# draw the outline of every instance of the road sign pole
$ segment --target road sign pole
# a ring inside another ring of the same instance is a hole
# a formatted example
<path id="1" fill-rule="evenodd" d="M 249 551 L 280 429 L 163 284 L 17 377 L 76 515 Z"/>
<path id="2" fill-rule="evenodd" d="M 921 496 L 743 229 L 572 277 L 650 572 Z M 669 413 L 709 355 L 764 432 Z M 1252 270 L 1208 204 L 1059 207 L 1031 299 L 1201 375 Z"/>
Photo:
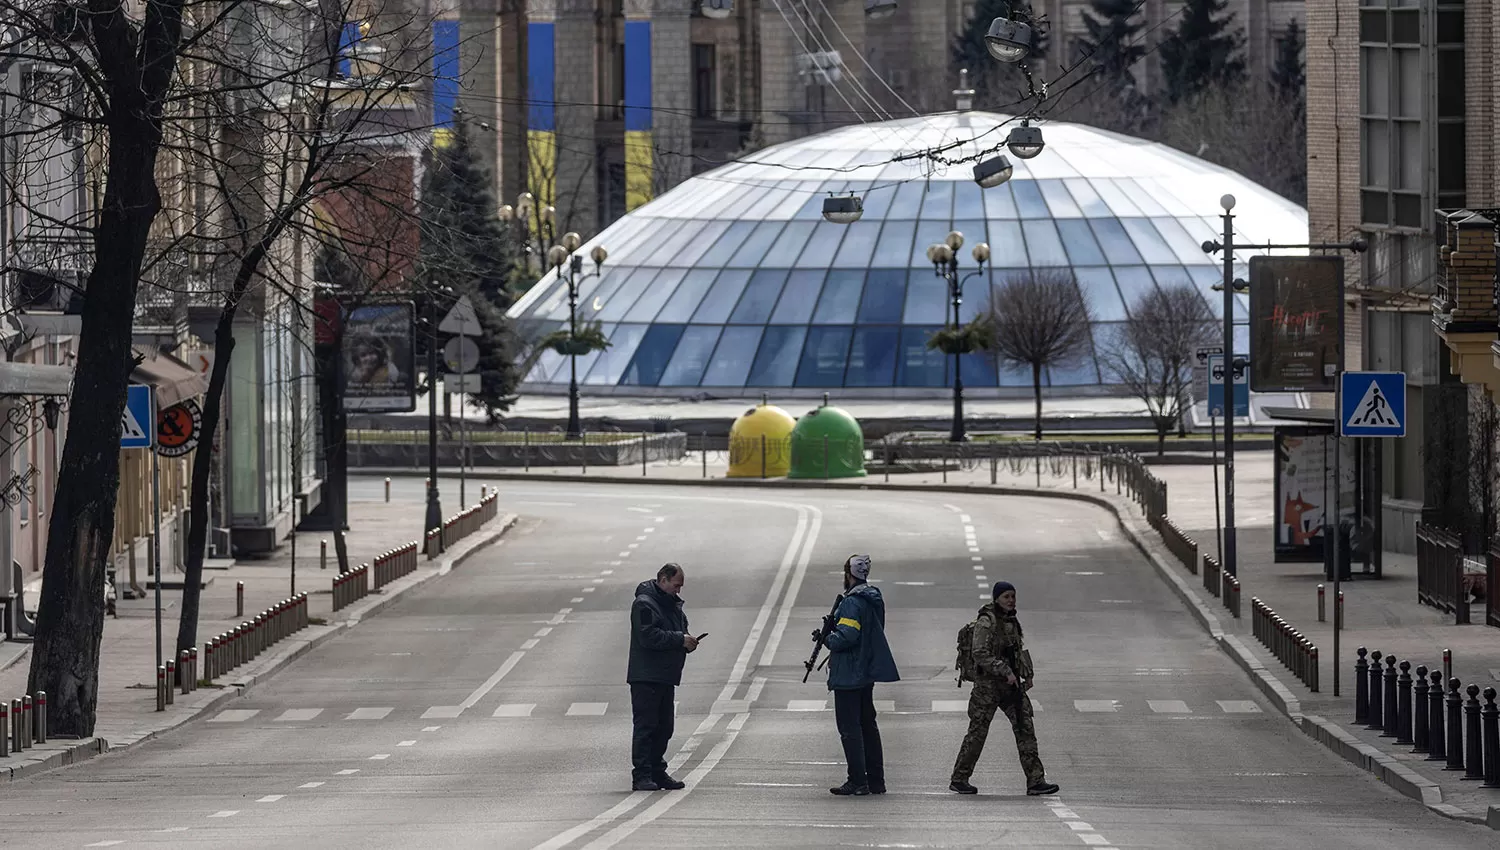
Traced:
<path id="1" fill-rule="evenodd" d="M 1221 199 L 1223 226 L 1222 242 L 1223 274 L 1223 341 L 1227 399 L 1224 434 L 1224 500 L 1223 539 L 1221 567 L 1228 575 L 1237 576 L 1237 567 L 1234 506 L 1234 433 L 1232 370 L 1235 350 L 1233 328 L 1234 306 L 1234 244 L 1233 209 L 1235 201 L 1232 195 L 1226 195 Z"/>
<path id="2" fill-rule="evenodd" d="M 1219 487 L 1219 470 L 1217 420 L 1214 410 L 1211 405 L 1209 412 L 1211 425 L 1212 466 L 1214 478 L 1214 489 L 1216 524 L 1216 543 L 1217 557 L 1222 566 L 1223 560 L 1223 546 L 1220 492 Z"/>
<path id="3" fill-rule="evenodd" d="M 151 467 L 153 526 L 154 530 L 153 545 L 153 566 L 155 582 L 154 590 L 156 666 L 160 668 L 163 663 L 162 608 L 162 586 L 163 580 L 161 550 L 162 549 L 159 463 L 155 443 L 155 431 L 158 414 L 155 387 L 150 388 L 149 424 L 142 423 L 143 427 L 150 429 L 151 440 L 146 449 L 150 455 Z"/>
<path id="4" fill-rule="evenodd" d="M 1332 555 L 1334 600 L 1341 600 L 1341 583 L 1342 565 L 1341 561 L 1342 439 L 1342 386 L 1345 367 L 1345 347 L 1342 299 L 1340 299 L 1339 332 L 1339 343 L 1337 347 L 1337 377 L 1334 383 L 1335 398 L 1334 402 L 1335 420 L 1333 424 L 1334 436 L 1333 488 Z M 1333 693 L 1336 698 L 1340 695 L 1341 667 L 1340 657 L 1342 617 L 1336 613 L 1333 628 Z"/>
<path id="5" fill-rule="evenodd" d="M 464 376 L 461 384 L 460 421 L 460 441 L 461 445 L 459 460 L 460 496 L 459 509 L 463 510 L 467 505 L 466 498 L 467 435 L 466 422 L 466 414 L 468 387 L 468 369 L 462 369 Z M 460 342 L 460 353 L 464 352 L 466 340 L 464 331 L 461 327 L 458 337 Z"/>

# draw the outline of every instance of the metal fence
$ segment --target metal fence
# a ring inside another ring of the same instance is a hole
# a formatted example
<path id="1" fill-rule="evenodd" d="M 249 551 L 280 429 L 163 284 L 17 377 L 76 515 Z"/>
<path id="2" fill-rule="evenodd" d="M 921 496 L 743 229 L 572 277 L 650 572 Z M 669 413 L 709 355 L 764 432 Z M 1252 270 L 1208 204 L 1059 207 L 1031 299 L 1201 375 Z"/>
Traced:
<path id="1" fill-rule="evenodd" d="M 1470 623 L 1469 606 L 1464 587 L 1464 553 L 1460 538 L 1453 533 L 1419 522 L 1416 528 L 1418 601 L 1453 614 L 1456 624 Z"/>
<path id="2" fill-rule="evenodd" d="M 1319 692 L 1319 666 L 1317 646 L 1293 627 L 1272 609 L 1258 598 L 1252 597 L 1251 603 L 1252 617 L 1252 632 L 1257 639 L 1300 680 L 1314 692 Z M 1238 585 L 1236 581 L 1235 585 L 1237 597 Z"/>

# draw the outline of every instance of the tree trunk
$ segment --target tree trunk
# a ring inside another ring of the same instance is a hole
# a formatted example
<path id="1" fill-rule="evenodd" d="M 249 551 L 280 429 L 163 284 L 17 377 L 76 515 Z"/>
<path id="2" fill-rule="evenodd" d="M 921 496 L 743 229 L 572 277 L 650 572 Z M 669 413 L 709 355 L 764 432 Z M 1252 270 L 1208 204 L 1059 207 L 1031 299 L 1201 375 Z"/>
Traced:
<path id="1" fill-rule="evenodd" d="M 1170 425 L 1170 422 L 1166 427 L 1159 426 L 1157 435 L 1158 441 L 1157 450 L 1158 448 L 1158 457 L 1164 457 L 1164 451 L 1165 443 Z"/>
<path id="2" fill-rule="evenodd" d="M 87 281 L 68 423 L 51 514 L 28 686 L 31 693 L 46 690 L 50 733 L 56 736 L 92 737 L 96 718 L 99 652 L 104 620 L 104 566 L 111 553 L 119 484 L 119 447 L 129 376 L 133 368 L 131 345 L 135 298 L 150 226 L 161 205 L 154 179 L 160 136 L 159 119 L 138 84 L 134 93 L 121 80 L 112 92 L 106 191 L 94 231 L 95 262 Z M 143 679 L 155 680 L 144 668 L 138 673 Z"/>
<path id="3" fill-rule="evenodd" d="M 196 447 L 191 475 L 189 502 L 189 523 L 184 564 L 184 587 L 176 646 L 178 652 L 195 647 L 200 607 L 200 588 L 206 548 L 207 533 L 211 518 L 208 514 L 209 479 L 215 446 L 213 437 L 217 432 L 221 414 L 221 402 L 235 343 L 233 336 L 233 312 L 227 308 L 222 312 L 215 330 L 214 348 L 215 356 L 208 386 L 202 405 L 201 432 L 204 436 Z"/>
<path id="4" fill-rule="evenodd" d="M 1042 401 L 1041 372 L 1042 364 L 1038 362 L 1032 362 L 1032 370 L 1035 410 L 1035 440 L 1041 441 L 1043 432 L 1042 425 Z"/>

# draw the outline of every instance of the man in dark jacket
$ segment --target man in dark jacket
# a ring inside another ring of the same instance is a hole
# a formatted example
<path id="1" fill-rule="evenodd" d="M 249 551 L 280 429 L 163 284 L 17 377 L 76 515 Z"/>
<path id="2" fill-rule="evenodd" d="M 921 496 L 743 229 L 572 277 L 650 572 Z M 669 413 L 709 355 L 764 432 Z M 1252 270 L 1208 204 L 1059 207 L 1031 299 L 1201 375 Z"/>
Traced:
<path id="1" fill-rule="evenodd" d="M 882 746 L 873 699 L 874 683 L 899 681 L 899 674 L 885 635 L 885 607 L 880 591 L 867 583 L 871 562 L 868 555 L 854 555 L 847 560 L 844 569 L 844 596 L 835 613 L 835 624 L 824 640 L 830 651 L 828 687 L 834 694 L 835 716 L 848 767 L 848 779 L 843 785 L 829 789 L 832 794 L 843 796 L 860 796 L 886 793 Z"/>
<path id="2" fill-rule="evenodd" d="M 643 581 L 637 588 L 631 611 L 631 635 L 627 679 L 630 686 L 633 722 L 632 763 L 632 785 L 634 791 L 678 790 L 686 786 L 668 775 L 664 756 L 674 729 L 674 689 L 680 682 L 686 654 L 695 650 L 699 643 L 688 631 L 688 622 L 680 595 L 685 579 L 683 569 L 675 563 L 668 563 L 660 569 L 655 580 Z"/>

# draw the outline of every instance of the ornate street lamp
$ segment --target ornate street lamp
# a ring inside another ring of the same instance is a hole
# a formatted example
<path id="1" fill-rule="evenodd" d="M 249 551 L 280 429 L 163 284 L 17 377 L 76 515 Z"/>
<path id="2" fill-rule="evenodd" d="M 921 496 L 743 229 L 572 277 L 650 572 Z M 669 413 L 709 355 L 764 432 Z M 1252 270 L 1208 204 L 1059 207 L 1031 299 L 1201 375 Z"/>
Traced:
<path id="1" fill-rule="evenodd" d="M 956 334 L 961 327 L 960 312 L 963 288 L 968 279 L 984 275 L 984 266 L 990 259 L 990 248 L 987 243 L 980 242 L 971 250 L 978 269 L 960 277 L 957 253 L 964 245 L 964 237 L 961 232 L 951 231 L 943 242 L 934 244 L 927 249 L 927 256 L 934 266 L 935 274 L 948 282 L 950 303 L 952 308 L 952 326 Z M 955 340 L 950 353 L 953 359 L 953 399 L 954 409 L 950 437 L 950 442 L 962 442 L 967 440 L 964 422 L 963 397 L 963 387 L 961 377 L 961 351 Z"/>
<path id="2" fill-rule="evenodd" d="M 563 235 L 562 244 L 554 245 L 547 253 L 547 261 L 557 272 L 568 288 L 569 322 L 569 346 L 567 351 L 570 361 L 569 413 L 566 436 L 570 440 L 581 437 L 576 359 L 579 353 L 576 310 L 579 286 L 590 277 L 600 275 L 602 266 L 609 254 L 603 245 L 596 245 L 590 253 L 596 269 L 585 274 L 583 270 L 583 257 L 575 253 L 582 244 L 582 238 L 575 232 L 569 232 Z"/>

